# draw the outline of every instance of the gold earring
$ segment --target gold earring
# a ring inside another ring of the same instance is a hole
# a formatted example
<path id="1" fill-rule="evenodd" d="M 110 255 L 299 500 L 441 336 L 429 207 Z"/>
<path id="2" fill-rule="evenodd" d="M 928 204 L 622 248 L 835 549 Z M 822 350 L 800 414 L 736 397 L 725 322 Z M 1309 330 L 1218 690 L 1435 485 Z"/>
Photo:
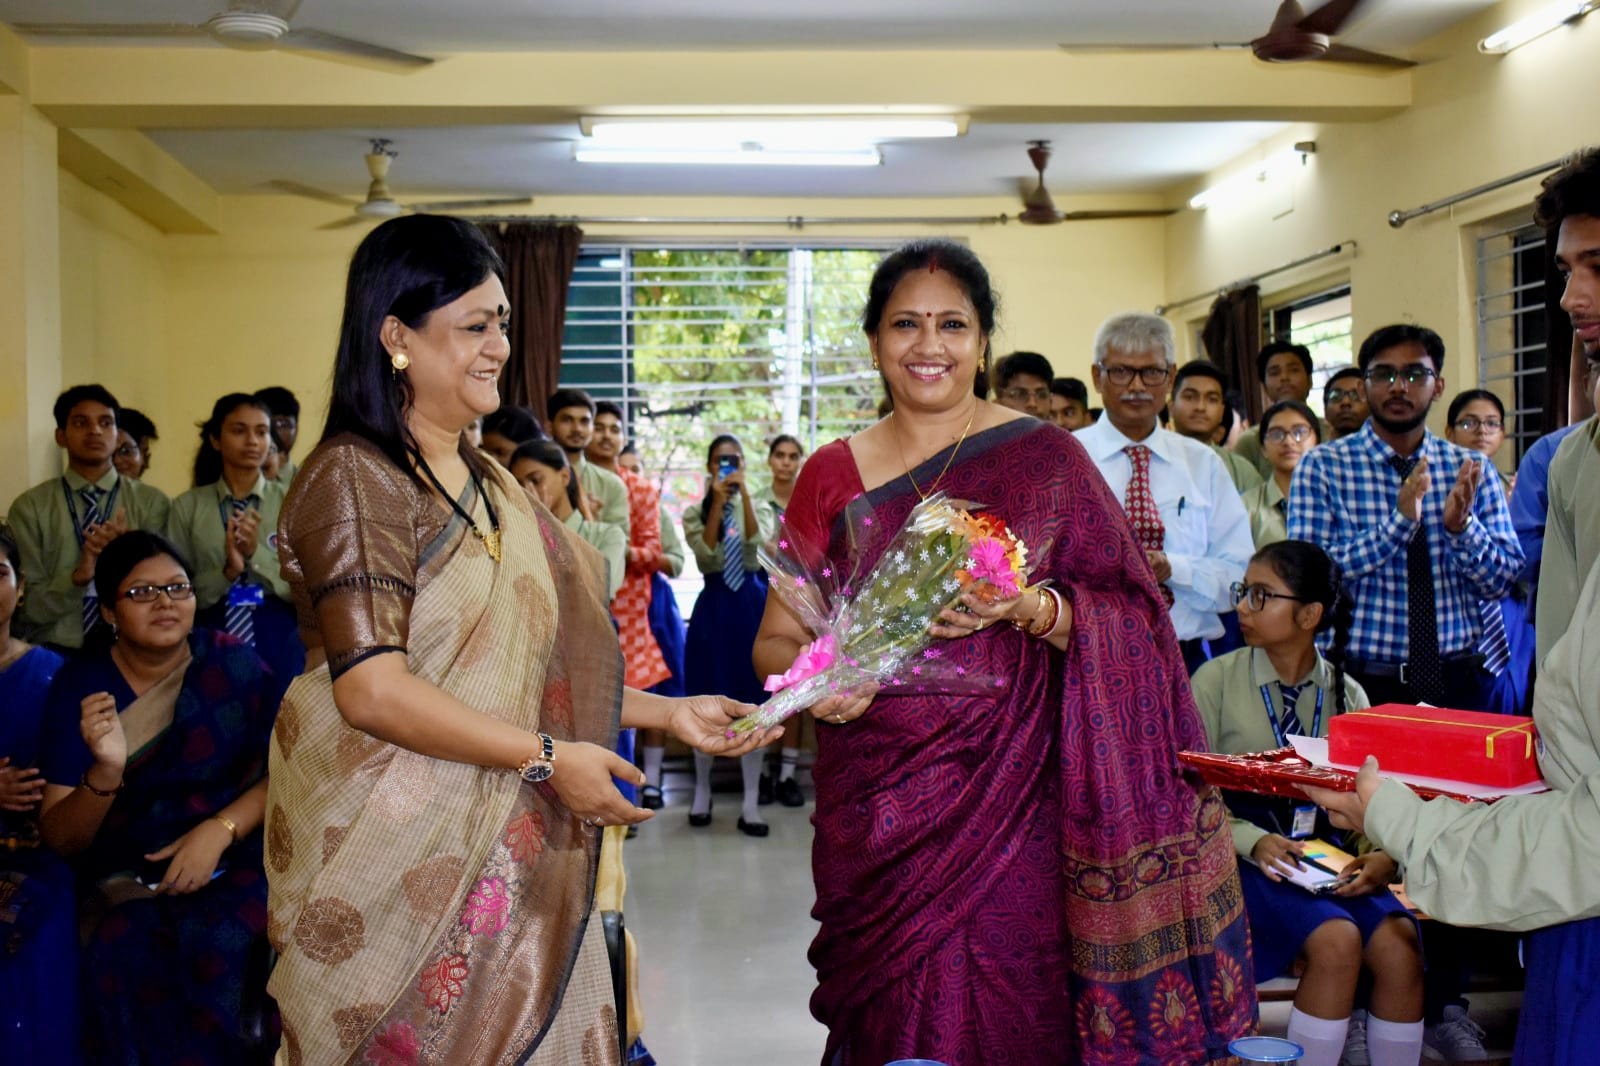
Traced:
<path id="1" fill-rule="evenodd" d="M 403 372 L 409 367 L 410 363 L 409 357 L 403 352 L 391 353 L 391 366 L 396 373 Z"/>
<path id="2" fill-rule="evenodd" d="M 872 358 L 872 366 L 874 370 L 880 370 L 880 364 L 878 356 L 875 353 Z"/>

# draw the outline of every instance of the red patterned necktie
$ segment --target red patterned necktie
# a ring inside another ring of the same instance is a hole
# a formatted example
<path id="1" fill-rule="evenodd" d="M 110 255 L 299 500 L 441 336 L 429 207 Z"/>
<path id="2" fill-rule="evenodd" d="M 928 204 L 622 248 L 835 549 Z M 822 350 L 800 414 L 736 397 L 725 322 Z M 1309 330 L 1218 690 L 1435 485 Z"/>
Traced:
<path id="1" fill-rule="evenodd" d="M 1145 551 L 1164 551 L 1165 528 L 1151 491 L 1149 476 L 1150 448 L 1141 444 L 1132 444 L 1123 449 L 1129 458 L 1132 468 L 1124 502 L 1125 511 L 1136 540 Z M 1170 607 L 1173 602 L 1173 593 L 1164 584 L 1159 587 L 1163 598 Z"/>

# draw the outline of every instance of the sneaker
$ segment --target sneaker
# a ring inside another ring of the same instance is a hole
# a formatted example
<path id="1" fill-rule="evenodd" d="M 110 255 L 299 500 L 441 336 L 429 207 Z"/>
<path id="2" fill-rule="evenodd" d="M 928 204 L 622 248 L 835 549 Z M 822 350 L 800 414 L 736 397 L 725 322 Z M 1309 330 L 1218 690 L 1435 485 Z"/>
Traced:
<path id="1" fill-rule="evenodd" d="M 1480 1062 L 1489 1061 L 1491 1057 L 1482 1042 L 1486 1031 L 1472 1019 L 1464 1006 L 1452 1005 L 1444 1008 L 1443 1019 L 1439 1024 L 1426 1026 L 1424 1036 L 1424 1051 L 1427 1057 L 1439 1059 L 1447 1063 Z"/>
<path id="2" fill-rule="evenodd" d="M 1372 1066 L 1367 1044 L 1367 1012 L 1363 1010 L 1356 1010 L 1351 1013 L 1344 1047 L 1339 1062 L 1339 1066 Z"/>
<path id="3" fill-rule="evenodd" d="M 796 778 L 792 777 L 785 779 L 779 780 L 776 787 L 776 796 L 778 801 L 783 807 L 796 808 L 804 806 L 806 802 L 801 788 Z"/>
<path id="4" fill-rule="evenodd" d="M 764 806 L 771 805 L 774 801 L 774 792 L 773 779 L 770 775 L 763 773 L 758 779 L 758 806 Z"/>

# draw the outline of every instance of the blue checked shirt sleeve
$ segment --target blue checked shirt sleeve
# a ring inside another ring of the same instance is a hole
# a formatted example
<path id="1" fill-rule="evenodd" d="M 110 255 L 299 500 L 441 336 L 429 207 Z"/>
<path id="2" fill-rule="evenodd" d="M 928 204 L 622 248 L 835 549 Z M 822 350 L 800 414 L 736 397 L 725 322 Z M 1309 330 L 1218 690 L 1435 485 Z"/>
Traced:
<path id="1" fill-rule="evenodd" d="M 1447 552 L 1458 570 L 1481 600 L 1497 600 L 1509 592 L 1525 562 L 1525 556 L 1513 525 L 1500 480 L 1491 469 L 1483 473 L 1466 525 L 1460 534 L 1446 534 Z"/>
<path id="2" fill-rule="evenodd" d="M 1368 483 L 1345 486 L 1338 484 L 1340 471 L 1328 454 L 1314 449 L 1300 461 L 1293 478 L 1289 503 L 1288 538 L 1309 541 L 1323 548 L 1351 579 L 1367 576 L 1390 562 L 1404 547 L 1418 524 L 1400 515 L 1393 500 L 1387 500 Z M 1364 521 L 1369 515 L 1378 521 Z"/>

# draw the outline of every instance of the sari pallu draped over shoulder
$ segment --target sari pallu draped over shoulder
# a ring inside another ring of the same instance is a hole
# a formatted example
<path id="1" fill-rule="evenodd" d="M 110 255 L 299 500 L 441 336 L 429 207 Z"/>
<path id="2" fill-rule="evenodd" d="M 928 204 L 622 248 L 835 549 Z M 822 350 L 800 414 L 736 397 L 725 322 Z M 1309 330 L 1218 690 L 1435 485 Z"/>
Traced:
<path id="1" fill-rule="evenodd" d="M 562 1005 L 588 928 L 601 835 L 573 818 L 547 786 L 529 786 L 513 773 L 429 758 L 386 743 L 346 725 L 334 704 L 329 670 L 323 665 L 298 678 L 284 700 L 271 750 L 266 856 L 271 886 L 269 932 L 281 956 L 269 985 L 285 1019 L 283 1057 L 290 1063 L 525 1063 L 570 1026 Z M 406 653 L 410 671 L 475 709 L 562 740 L 614 745 L 620 711 L 622 663 L 606 609 L 600 558 L 507 480 L 490 482 L 502 528 L 503 561 L 498 566 L 459 521 L 450 524 L 443 549 L 425 557 L 417 577 Z M 597 1006 L 575 1038 L 617 1051 L 614 1010 Z"/>
<path id="2" fill-rule="evenodd" d="M 810 954 L 820 976 L 812 1011 L 830 1030 L 826 1066 L 874 1066 L 899 1057 L 928 1057 L 956 1066 L 1060 1063 L 1175 1065 L 1229 1060 L 1226 1044 L 1255 1025 L 1248 934 L 1224 808 L 1216 793 L 1183 773 L 1175 753 L 1205 743 L 1177 643 L 1149 568 L 1095 466 L 1068 433 L 1026 418 L 974 435 L 938 486 L 953 497 L 985 504 L 1042 556 L 1040 570 L 1074 605 L 1073 637 L 1064 654 L 1006 624 L 933 647 L 936 655 L 1003 680 L 991 695 L 880 695 L 867 714 L 845 726 L 819 728 L 814 864 L 820 930 Z M 804 469 L 787 517 L 788 532 L 802 544 L 822 545 L 836 567 L 849 559 L 852 540 L 870 567 L 919 498 L 903 478 L 864 495 L 847 444 L 840 442 L 818 451 Z M 941 452 L 914 473 L 927 487 L 948 458 Z"/>

